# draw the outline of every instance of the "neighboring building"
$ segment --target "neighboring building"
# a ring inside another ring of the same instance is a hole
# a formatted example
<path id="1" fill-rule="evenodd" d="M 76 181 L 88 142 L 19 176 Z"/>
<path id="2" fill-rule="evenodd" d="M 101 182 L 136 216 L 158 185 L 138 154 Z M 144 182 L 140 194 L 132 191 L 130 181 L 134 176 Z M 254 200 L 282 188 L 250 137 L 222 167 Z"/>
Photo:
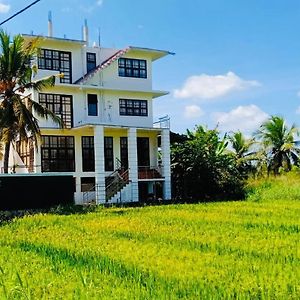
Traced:
<path id="1" fill-rule="evenodd" d="M 171 199 L 169 120 L 165 117 L 153 126 L 153 99 L 167 94 L 167 92 L 152 89 L 152 62 L 171 53 L 166 51 L 134 47 L 129 47 L 121 50 L 88 46 L 87 27 L 85 27 L 85 41 L 56 38 L 50 36 L 41 38 L 41 48 L 37 60 L 38 70 L 37 79 L 59 73 L 64 73 L 64 78 L 58 78 L 55 87 L 45 90 L 41 93 L 31 91 L 33 99 L 46 106 L 61 117 L 64 123 L 64 128 L 60 129 L 49 120 L 40 120 L 42 143 L 36 152 L 34 145 L 16 145 L 19 160 L 23 162 L 22 172 L 73 174 L 75 181 L 75 203 L 79 204 L 96 200 L 96 203 L 109 203 L 145 200 L 150 197 Z M 22 35 L 28 41 L 37 37 L 33 35 Z M 157 145 L 160 136 L 161 145 Z"/>

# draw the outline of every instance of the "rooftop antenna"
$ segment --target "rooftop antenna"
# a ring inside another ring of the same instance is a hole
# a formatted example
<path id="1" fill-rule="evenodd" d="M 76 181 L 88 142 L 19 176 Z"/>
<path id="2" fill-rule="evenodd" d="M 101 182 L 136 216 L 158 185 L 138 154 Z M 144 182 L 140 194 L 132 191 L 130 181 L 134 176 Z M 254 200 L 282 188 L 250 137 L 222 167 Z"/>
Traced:
<path id="1" fill-rule="evenodd" d="M 101 47 L 101 31 L 99 26 L 98 31 L 98 46 Z"/>
<path id="2" fill-rule="evenodd" d="M 84 20 L 83 35 L 83 39 L 86 43 L 87 47 L 88 46 L 89 40 L 89 34 L 87 22 L 87 19 Z"/>
<path id="3" fill-rule="evenodd" d="M 48 37 L 53 37 L 53 30 L 52 17 L 52 13 L 50 10 L 48 13 Z"/>

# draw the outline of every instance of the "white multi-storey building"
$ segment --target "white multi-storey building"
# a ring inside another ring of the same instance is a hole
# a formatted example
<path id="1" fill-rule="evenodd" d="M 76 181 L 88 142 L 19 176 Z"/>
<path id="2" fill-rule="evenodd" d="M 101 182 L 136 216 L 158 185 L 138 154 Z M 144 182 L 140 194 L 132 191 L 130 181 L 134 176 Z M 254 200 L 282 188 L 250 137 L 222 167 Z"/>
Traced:
<path id="1" fill-rule="evenodd" d="M 98 203 L 109 203 L 145 200 L 153 197 L 165 199 L 171 199 L 169 120 L 165 118 L 153 124 L 153 99 L 168 94 L 164 91 L 160 91 L 152 89 L 152 62 L 172 53 L 165 51 L 135 47 L 128 47 L 124 49 L 113 49 L 96 46 L 88 47 L 87 26 L 84 30 L 84 40 L 72 40 L 52 37 L 50 26 L 49 36 L 40 38 L 40 50 L 37 60 L 38 70 L 37 79 L 62 72 L 64 77 L 58 78 L 55 86 L 40 93 L 32 92 L 33 99 L 46 106 L 62 118 L 64 125 L 63 130 L 50 120 L 40 120 L 42 141 L 37 150 L 29 145 L 17 145 L 18 153 L 18 166 L 24 164 L 26 172 L 72 174 L 75 179 L 75 203 L 79 204 L 95 200 Z M 38 37 L 33 35 L 22 35 L 28 41 Z"/>

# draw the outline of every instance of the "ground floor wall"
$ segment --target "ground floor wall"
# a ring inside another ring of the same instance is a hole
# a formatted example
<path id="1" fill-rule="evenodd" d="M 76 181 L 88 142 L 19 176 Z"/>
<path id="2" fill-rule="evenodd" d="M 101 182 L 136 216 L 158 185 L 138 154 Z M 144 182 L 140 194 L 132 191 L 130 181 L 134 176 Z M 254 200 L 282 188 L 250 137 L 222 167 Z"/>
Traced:
<path id="1" fill-rule="evenodd" d="M 79 129 L 63 130 L 50 129 L 42 130 L 42 135 L 47 137 L 73 137 L 74 145 L 73 156 L 74 154 L 74 169 L 61 172 L 74 175 L 75 192 L 74 196 L 76 204 L 81 204 L 94 200 L 98 203 L 115 202 L 145 201 L 149 198 L 157 198 L 170 199 L 170 164 L 169 140 L 165 137 L 169 135 L 169 130 L 162 131 L 142 128 L 127 128 L 96 126 L 88 126 Z M 107 199 L 107 178 L 111 176 L 119 176 L 120 174 L 115 172 L 121 167 L 117 164 L 122 161 L 121 148 L 121 139 L 125 137 L 127 139 L 128 173 L 128 183 L 110 199 Z M 45 170 L 45 155 L 52 155 L 51 150 L 59 156 L 60 151 L 69 151 L 69 149 L 60 150 L 59 144 L 57 150 L 50 147 L 45 151 L 46 145 L 42 145 L 35 153 L 35 172 L 49 172 L 49 170 Z M 93 137 L 93 148 L 90 152 L 92 157 L 94 167 L 89 170 L 84 170 L 84 157 L 83 153 L 86 149 L 83 143 L 83 137 Z M 138 148 L 138 138 L 145 138 L 149 140 L 149 166 L 140 165 L 140 154 Z M 160 173 L 159 184 L 154 182 L 154 178 L 148 182 L 139 179 L 140 168 L 158 168 Z M 158 151 L 158 135 L 162 135 L 162 158 L 159 160 Z M 110 137 L 112 142 L 109 149 L 105 148 L 104 142 L 106 137 Z M 109 151 L 112 161 L 112 165 L 110 169 L 107 168 L 107 156 Z M 162 191 L 157 193 L 159 185 Z M 51 165 L 51 159 L 47 158 L 48 161 Z M 56 138 L 58 144 L 60 139 Z M 55 173 L 59 170 L 53 170 Z"/>

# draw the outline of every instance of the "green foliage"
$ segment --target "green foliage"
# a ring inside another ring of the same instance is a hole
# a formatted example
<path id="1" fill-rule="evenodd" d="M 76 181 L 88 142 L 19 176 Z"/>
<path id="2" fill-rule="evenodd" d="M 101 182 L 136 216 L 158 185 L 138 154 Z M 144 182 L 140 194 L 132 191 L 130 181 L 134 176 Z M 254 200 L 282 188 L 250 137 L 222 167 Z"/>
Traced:
<path id="1" fill-rule="evenodd" d="M 256 133 L 257 138 L 261 140 L 262 149 L 261 151 L 265 153 L 267 167 L 269 172 L 273 172 L 274 174 L 278 174 L 281 167 L 288 172 L 292 169 L 292 163 L 298 166 L 300 150 L 296 145 L 297 143 L 294 139 L 295 135 L 299 135 L 299 131 L 294 124 L 290 129 L 286 124 L 285 121 L 282 117 L 275 116 L 271 116 L 267 121 L 260 126 L 260 129 Z"/>
<path id="2" fill-rule="evenodd" d="M 91 213 L 66 215 L 42 214 L 27 216 L 0 227 L 0 299 L 299 299 L 300 295 L 299 283 L 300 269 L 299 236 L 300 232 L 299 215 L 300 210 L 298 177 L 291 178 L 282 176 L 269 186 L 265 185 L 264 191 L 278 190 L 288 183 L 292 189 L 287 199 L 277 197 L 275 202 L 262 192 L 264 199 L 259 202 L 249 201 L 163 206 L 158 207 L 97 209 Z"/>
<path id="3" fill-rule="evenodd" d="M 36 72 L 36 67 L 31 64 L 34 55 L 37 51 L 37 39 L 27 44 L 26 44 L 22 36 L 18 35 L 14 36 L 12 40 L 8 34 L 0 30 L 0 123 L 0 140 L 5 144 L 4 165 L 4 172 L 8 173 L 8 167 L 9 153 L 11 142 L 18 140 L 28 140 L 29 137 L 33 139 L 36 146 L 39 140 L 40 134 L 38 121 L 36 117 L 50 118 L 57 123 L 62 125 L 61 119 L 48 109 L 31 99 L 29 95 L 24 94 L 25 92 L 30 93 L 33 91 L 40 91 L 46 87 L 53 86 L 55 82 L 55 75 L 50 77 L 35 81 L 31 80 Z"/>
<path id="4" fill-rule="evenodd" d="M 243 175 L 238 169 L 237 163 L 233 155 L 225 151 L 228 143 L 225 137 L 220 140 L 218 130 L 209 130 L 201 126 L 197 126 L 194 132 L 187 131 L 187 141 L 180 143 L 176 143 L 172 145 L 172 172 L 173 196 L 177 199 L 194 200 L 234 198 L 239 198 L 243 197 Z"/>
<path id="5" fill-rule="evenodd" d="M 281 201 L 282 199 L 295 200 L 300 200 L 300 187 L 299 183 L 300 179 L 300 175 L 299 170 L 296 169 L 291 172 L 285 173 L 275 177 L 271 176 L 259 178 L 253 178 L 248 180 L 247 185 L 247 200 L 251 201 L 260 202 L 272 202 Z"/>
<path id="6" fill-rule="evenodd" d="M 232 148 L 231 152 L 232 152 L 236 161 L 237 167 L 240 173 L 245 177 L 247 177 L 249 173 L 253 173 L 254 171 L 254 166 L 253 162 L 257 160 L 258 158 L 257 154 L 256 152 L 251 149 L 253 149 L 255 144 L 255 140 L 254 138 L 248 139 L 239 131 L 237 131 L 228 136 L 228 139 L 230 143 Z"/>

